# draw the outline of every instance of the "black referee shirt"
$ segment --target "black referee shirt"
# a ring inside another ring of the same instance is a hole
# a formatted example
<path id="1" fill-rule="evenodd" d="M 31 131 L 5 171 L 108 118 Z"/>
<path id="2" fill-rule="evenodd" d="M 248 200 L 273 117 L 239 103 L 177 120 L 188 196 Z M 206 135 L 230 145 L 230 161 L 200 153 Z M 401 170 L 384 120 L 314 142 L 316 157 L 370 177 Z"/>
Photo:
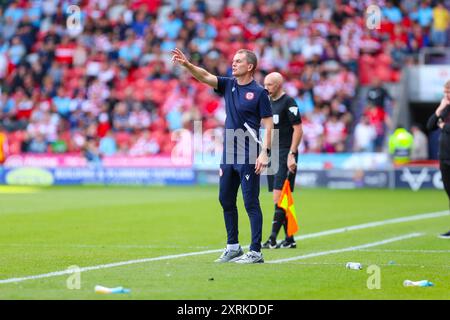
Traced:
<path id="1" fill-rule="evenodd" d="M 297 105 L 294 99 L 287 94 L 283 94 L 280 98 L 274 101 L 271 99 L 270 101 L 272 109 L 273 117 L 274 129 L 279 129 L 279 148 L 281 149 L 290 148 L 292 143 L 293 125 L 302 123 L 300 113 Z"/>
<path id="2" fill-rule="evenodd" d="M 438 122 L 440 118 L 446 123 L 443 128 L 439 140 L 439 160 L 447 162 L 445 163 L 450 163 L 450 105 L 449 104 L 443 111 L 440 117 L 437 117 L 434 112 L 429 119 L 427 125 L 427 129 L 430 131 L 438 129 Z"/>

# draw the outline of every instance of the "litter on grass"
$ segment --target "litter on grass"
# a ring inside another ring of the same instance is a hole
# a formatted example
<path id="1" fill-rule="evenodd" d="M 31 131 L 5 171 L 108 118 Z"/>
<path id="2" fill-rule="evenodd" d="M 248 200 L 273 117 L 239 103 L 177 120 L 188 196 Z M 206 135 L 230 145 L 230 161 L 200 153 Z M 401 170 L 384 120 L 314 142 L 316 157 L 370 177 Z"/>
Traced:
<path id="1" fill-rule="evenodd" d="M 99 285 L 96 285 L 95 288 L 95 292 L 101 294 L 123 294 L 130 293 L 130 291 L 132 290 L 121 287 L 110 288 Z"/>

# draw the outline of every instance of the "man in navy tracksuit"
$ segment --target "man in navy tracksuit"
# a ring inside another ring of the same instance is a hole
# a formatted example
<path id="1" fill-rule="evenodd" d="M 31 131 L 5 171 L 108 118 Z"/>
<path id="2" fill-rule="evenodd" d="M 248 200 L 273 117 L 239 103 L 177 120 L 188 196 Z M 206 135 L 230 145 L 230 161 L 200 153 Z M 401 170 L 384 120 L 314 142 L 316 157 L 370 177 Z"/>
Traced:
<path id="1" fill-rule="evenodd" d="M 267 90 L 256 83 L 253 77 L 257 64 L 256 55 L 251 51 L 243 49 L 236 52 L 232 65 L 232 77 L 218 77 L 209 73 L 204 69 L 191 64 L 179 49 L 174 49 L 172 61 L 178 63 L 184 67 L 198 80 L 211 86 L 218 93 L 224 97 L 226 109 L 224 148 L 220 169 L 220 182 L 219 199 L 223 209 L 225 224 L 227 232 L 227 246 L 221 256 L 216 262 L 257 263 L 265 262 L 261 253 L 262 225 L 262 214 L 259 201 L 260 181 L 260 175 L 267 166 L 269 159 L 272 129 L 273 125 L 271 108 Z M 241 186 L 245 207 L 250 220 L 252 239 L 249 252 L 244 254 L 238 239 L 238 212 L 236 203 L 239 186 Z M 259 131 L 261 122 L 265 129 L 265 137 L 261 143 L 259 136 Z"/>

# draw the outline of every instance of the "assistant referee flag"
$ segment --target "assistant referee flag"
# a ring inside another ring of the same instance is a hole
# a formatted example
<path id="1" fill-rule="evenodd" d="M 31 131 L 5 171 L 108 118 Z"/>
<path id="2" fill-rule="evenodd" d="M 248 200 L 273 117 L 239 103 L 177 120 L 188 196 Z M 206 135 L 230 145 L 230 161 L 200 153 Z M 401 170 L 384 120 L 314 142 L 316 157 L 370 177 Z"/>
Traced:
<path id="1" fill-rule="evenodd" d="M 294 235 L 298 230 L 297 219 L 292 195 L 290 187 L 289 179 L 286 179 L 283 186 L 282 190 L 281 195 L 278 202 L 278 207 L 284 209 L 286 215 L 287 225 L 287 236 L 289 237 Z"/>

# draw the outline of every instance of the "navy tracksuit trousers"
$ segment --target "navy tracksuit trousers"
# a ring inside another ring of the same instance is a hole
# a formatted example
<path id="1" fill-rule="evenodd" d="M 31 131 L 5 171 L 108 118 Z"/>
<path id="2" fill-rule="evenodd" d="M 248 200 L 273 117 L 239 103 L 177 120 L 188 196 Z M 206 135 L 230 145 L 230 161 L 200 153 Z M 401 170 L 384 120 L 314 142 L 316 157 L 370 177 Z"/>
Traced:
<path id="1" fill-rule="evenodd" d="M 255 164 L 221 164 L 220 169 L 220 181 L 219 200 L 223 208 L 225 224 L 227 232 L 227 244 L 235 244 L 239 243 L 238 238 L 238 224 L 237 193 L 240 185 L 242 190 L 244 204 L 250 220 L 252 241 L 251 239 L 250 250 L 259 252 L 261 249 L 262 231 L 262 213 L 259 201 L 260 183 L 260 176 L 255 173 Z"/>

